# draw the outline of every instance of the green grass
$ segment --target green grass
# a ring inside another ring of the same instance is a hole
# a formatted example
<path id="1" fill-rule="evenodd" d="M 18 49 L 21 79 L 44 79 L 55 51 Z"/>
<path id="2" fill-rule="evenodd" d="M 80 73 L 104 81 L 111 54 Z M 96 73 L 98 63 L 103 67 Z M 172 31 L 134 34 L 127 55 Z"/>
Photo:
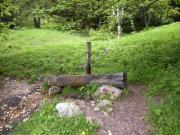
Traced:
<path id="1" fill-rule="evenodd" d="M 83 131 L 84 132 L 88 135 L 95 135 L 99 126 L 96 124 L 89 123 L 86 119 L 84 115 L 80 115 L 75 117 L 70 117 L 61 118 L 63 117 L 58 117 L 55 111 L 55 106 L 57 102 L 57 100 L 53 100 L 55 101 L 51 101 L 51 103 L 44 103 L 41 107 L 41 111 L 38 112 L 34 114 L 31 118 L 31 119 L 24 123 L 18 125 L 14 131 L 15 132 L 10 133 L 10 135 L 81 135 Z"/>
<path id="2" fill-rule="evenodd" d="M 180 130 L 179 126 L 180 124 L 180 97 L 180 79 L 180 23 L 171 24 L 141 32 L 119 38 L 105 40 L 101 34 L 95 35 L 91 35 L 92 40 L 92 69 L 93 73 L 97 73 L 104 74 L 118 72 L 128 72 L 128 80 L 133 83 L 142 83 L 149 87 L 148 96 L 149 107 L 150 113 L 149 111 L 150 120 L 156 128 L 156 134 L 163 135 L 179 134 Z M 15 77 L 20 79 L 25 78 L 35 81 L 37 79 L 51 74 L 55 75 L 64 74 L 83 74 L 84 72 L 83 66 L 85 63 L 85 43 L 87 38 L 51 30 L 22 29 L 21 30 L 11 31 L 7 37 L 7 40 L 1 40 L 0 51 L 0 74 L 3 76 L 8 76 Z M 156 95 L 164 95 L 161 103 L 153 102 L 151 97 Z"/>
<path id="3" fill-rule="evenodd" d="M 12 31 L 9 33 L 7 41 L 3 42 L 0 47 L 0 74 L 7 76 L 10 76 L 18 78 L 30 78 L 34 79 L 51 74 L 80 74 L 84 73 L 83 66 L 85 63 L 85 44 L 86 38 L 77 37 L 69 34 L 56 31 L 46 30 L 26 29 L 24 30 Z M 179 52 L 179 44 L 180 40 L 179 35 L 179 23 L 168 26 L 164 26 L 160 28 L 156 28 L 149 31 L 144 32 L 135 34 L 118 39 L 108 40 L 107 41 L 101 40 L 92 42 L 92 67 L 93 73 L 108 73 L 124 71 L 128 72 L 129 78 L 131 81 L 138 82 L 150 81 L 159 73 L 159 69 L 165 69 L 169 66 L 174 66 L 174 64 L 178 64 Z M 104 52 L 107 47 L 110 50 L 109 53 Z"/>
<path id="4" fill-rule="evenodd" d="M 84 99 L 88 98 L 93 99 L 95 98 L 94 95 L 98 87 L 98 85 L 92 84 L 90 85 L 88 85 L 77 88 L 68 87 L 68 86 L 63 89 L 63 93 L 61 95 L 65 97 L 68 96 L 66 97 L 71 96 L 69 97 L 73 96 L 77 96 L 77 98 Z"/>
<path id="5" fill-rule="evenodd" d="M 12 31 L 8 37 L 7 42 L 3 42 L 0 48 L 0 64 L 1 62 L 0 74 L 2 74 L 14 77 L 21 78 L 29 78 L 36 79 L 47 74 L 57 74 L 71 72 L 71 73 L 75 71 L 78 72 L 80 71 L 80 67 L 77 67 L 81 61 L 82 55 L 79 51 L 79 49 L 82 50 L 84 39 L 79 37 L 76 37 L 66 33 L 61 33 L 56 31 L 46 30 L 37 30 L 31 29 L 33 30 L 28 30 Z M 81 45 L 78 44 L 81 43 Z"/>

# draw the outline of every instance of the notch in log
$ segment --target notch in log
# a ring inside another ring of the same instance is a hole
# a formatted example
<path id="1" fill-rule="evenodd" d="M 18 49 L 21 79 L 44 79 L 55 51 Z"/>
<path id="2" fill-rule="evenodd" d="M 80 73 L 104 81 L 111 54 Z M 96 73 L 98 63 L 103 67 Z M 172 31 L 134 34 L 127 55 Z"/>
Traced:
<path id="1" fill-rule="evenodd" d="M 89 74 L 91 74 L 91 42 L 87 42 L 86 45 L 86 72 L 87 76 Z"/>

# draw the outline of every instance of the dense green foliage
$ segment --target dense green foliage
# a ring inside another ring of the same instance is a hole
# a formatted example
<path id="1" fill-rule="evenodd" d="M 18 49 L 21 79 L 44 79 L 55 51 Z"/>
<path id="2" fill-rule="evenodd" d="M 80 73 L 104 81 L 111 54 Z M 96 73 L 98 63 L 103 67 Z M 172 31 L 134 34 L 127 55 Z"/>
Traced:
<path id="1" fill-rule="evenodd" d="M 54 109 L 56 104 L 57 104 L 57 100 L 53 100 L 55 101 L 51 101 L 51 103 L 44 103 L 41 107 L 41 111 L 38 112 L 33 115 L 31 119 L 26 122 L 21 124 L 17 126 L 15 131 L 10 134 L 11 135 L 55 135 L 83 135 L 83 132 L 88 135 L 95 135 L 98 125 L 89 123 L 86 119 L 84 115 L 68 118 L 61 118 L 57 116 Z"/>
<path id="2" fill-rule="evenodd" d="M 180 5 L 178 0 L 111 0 L 107 1 L 101 0 L 48 0 L 1 0 L 0 7 L 1 14 L 0 19 L 0 28 L 6 27 L 13 28 L 20 26 L 20 27 L 24 26 L 28 27 L 33 25 L 38 28 L 42 26 L 47 28 L 52 27 L 61 30 L 69 30 L 71 29 L 81 31 L 92 29 L 103 29 L 107 31 L 118 32 L 117 26 L 121 26 L 121 32 L 128 33 L 134 31 L 138 31 L 150 26 L 157 26 L 175 21 L 179 21 L 180 15 L 179 11 L 180 9 Z"/>
<path id="3" fill-rule="evenodd" d="M 148 100 L 149 98 L 150 114 L 151 120 L 155 126 L 159 135 L 170 135 L 179 134 L 180 116 L 179 108 L 180 99 L 179 101 L 180 91 L 180 67 L 180 26 L 179 22 L 169 25 L 158 28 L 151 29 L 143 32 L 134 34 L 120 38 L 111 39 L 111 37 L 103 38 L 103 34 L 97 34 L 92 32 L 91 36 L 92 40 L 92 66 L 93 73 L 106 73 L 119 72 L 123 71 L 128 73 L 128 80 L 132 82 L 143 83 L 149 85 Z M 7 40 L 3 41 L 0 47 L 0 74 L 4 76 L 10 76 L 18 78 L 30 78 L 34 80 L 50 74 L 81 74 L 84 72 L 83 67 L 85 60 L 85 44 L 86 38 L 77 36 L 67 33 L 63 33 L 58 31 L 48 30 L 26 29 L 20 29 L 22 30 L 13 31 L 8 35 Z M 153 99 L 152 97 L 158 95 L 162 98 L 160 103 L 156 102 L 152 103 Z"/>

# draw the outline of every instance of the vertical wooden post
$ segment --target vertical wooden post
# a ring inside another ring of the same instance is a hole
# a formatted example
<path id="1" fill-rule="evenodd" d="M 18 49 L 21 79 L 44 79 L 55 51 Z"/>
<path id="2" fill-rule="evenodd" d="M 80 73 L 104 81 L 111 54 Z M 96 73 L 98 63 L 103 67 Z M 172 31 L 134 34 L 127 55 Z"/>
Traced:
<path id="1" fill-rule="evenodd" d="M 123 77 L 124 89 L 127 89 L 128 88 L 127 77 L 127 73 L 123 73 Z"/>
<path id="2" fill-rule="evenodd" d="M 91 42 L 87 42 L 86 45 L 86 74 L 91 74 Z"/>

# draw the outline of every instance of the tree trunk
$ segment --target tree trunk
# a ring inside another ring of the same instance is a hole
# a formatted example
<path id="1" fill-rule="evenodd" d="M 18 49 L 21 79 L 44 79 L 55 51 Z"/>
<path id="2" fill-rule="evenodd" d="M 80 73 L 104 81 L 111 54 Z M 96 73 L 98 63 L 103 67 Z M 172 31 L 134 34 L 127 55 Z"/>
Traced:
<path id="1" fill-rule="evenodd" d="M 143 10 L 144 21 L 144 25 L 146 28 L 147 21 L 146 14 L 145 10 Z"/>
<path id="2" fill-rule="evenodd" d="M 38 28 L 42 27 L 41 26 L 41 21 L 39 16 L 37 19 Z"/>
<path id="3" fill-rule="evenodd" d="M 148 11 L 148 20 L 146 26 L 146 27 L 150 27 L 149 26 L 151 19 L 151 15 Z"/>
<path id="4" fill-rule="evenodd" d="M 40 17 L 34 17 L 33 20 L 34 20 L 34 24 L 35 28 L 40 28 L 41 26 L 41 24 Z"/>
<path id="5" fill-rule="evenodd" d="M 100 16 L 99 21 L 98 27 L 100 30 L 101 26 L 102 20 Z"/>
<path id="6" fill-rule="evenodd" d="M 117 29 L 118 33 L 118 37 L 121 37 L 122 35 L 122 28 L 120 23 L 118 23 Z"/>
<path id="7" fill-rule="evenodd" d="M 54 86 L 63 87 L 65 86 L 78 87 L 90 84 L 108 85 L 111 85 L 120 88 L 126 88 L 127 86 L 127 75 L 124 73 L 115 73 L 117 74 L 101 75 L 91 75 L 83 76 L 71 75 L 67 76 L 63 75 L 56 77 L 47 78 L 45 81 L 50 86 Z"/>
<path id="8" fill-rule="evenodd" d="M 121 8 L 121 12 L 119 9 L 119 7 L 117 7 L 117 12 L 116 16 L 117 24 L 117 29 L 118 37 L 122 36 L 122 30 L 123 32 L 122 25 L 122 18 L 124 14 L 124 7 Z"/>
<path id="9" fill-rule="evenodd" d="M 170 7 L 169 5 L 167 11 L 166 15 L 166 19 L 168 19 L 169 15 Z"/>
<path id="10" fill-rule="evenodd" d="M 148 12 L 146 17 L 146 13 L 145 15 L 145 27 L 149 27 L 150 19 L 151 21 L 151 16 L 149 12 Z"/>

